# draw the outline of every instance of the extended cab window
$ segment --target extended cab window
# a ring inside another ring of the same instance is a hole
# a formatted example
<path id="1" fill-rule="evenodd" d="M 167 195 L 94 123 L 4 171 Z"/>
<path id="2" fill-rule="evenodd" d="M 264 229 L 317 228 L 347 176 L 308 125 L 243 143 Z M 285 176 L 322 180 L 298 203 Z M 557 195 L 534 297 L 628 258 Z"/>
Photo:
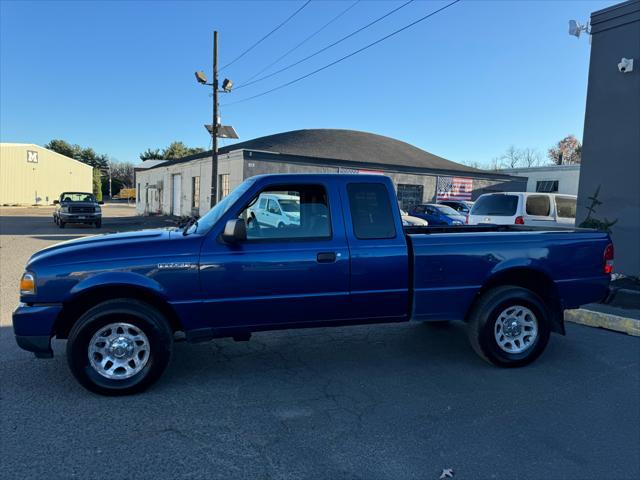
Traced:
<path id="1" fill-rule="evenodd" d="M 575 219 L 576 213 L 576 199 L 569 197 L 562 197 L 556 196 L 557 217 L 566 218 L 571 218 Z"/>
<path id="2" fill-rule="evenodd" d="M 396 234 L 395 223 L 391 208 L 388 191 L 384 185 L 379 183 L 352 183 L 347 186 L 348 195 L 351 214 L 355 236 L 359 239 L 378 239 L 395 238 Z"/>
<path id="3" fill-rule="evenodd" d="M 247 225 L 247 241 L 255 240 L 278 239 L 331 238 L 330 218 L 327 194 L 323 186 L 319 185 L 283 185 L 285 186 L 272 187 L 256 196 L 240 214 L 239 218 L 244 219 Z"/>
<path id="4" fill-rule="evenodd" d="M 526 214 L 534 216 L 550 216 L 550 197 L 545 195 L 531 195 L 527 196 L 526 205 Z"/>

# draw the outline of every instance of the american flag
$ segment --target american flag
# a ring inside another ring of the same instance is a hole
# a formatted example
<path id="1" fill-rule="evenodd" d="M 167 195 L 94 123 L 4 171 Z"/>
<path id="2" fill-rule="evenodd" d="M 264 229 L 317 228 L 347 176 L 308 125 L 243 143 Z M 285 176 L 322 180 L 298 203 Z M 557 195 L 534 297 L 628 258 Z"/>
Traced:
<path id="1" fill-rule="evenodd" d="M 473 180 L 471 178 L 443 176 L 439 176 L 437 179 L 437 187 L 436 200 L 459 200 L 470 201 L 472 197 Z"/>

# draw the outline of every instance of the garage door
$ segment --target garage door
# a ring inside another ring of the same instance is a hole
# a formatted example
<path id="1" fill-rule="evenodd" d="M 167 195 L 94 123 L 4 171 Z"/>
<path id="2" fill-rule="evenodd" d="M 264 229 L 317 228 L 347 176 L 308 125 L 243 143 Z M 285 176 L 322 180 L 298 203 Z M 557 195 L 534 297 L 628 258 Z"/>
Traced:
<path id="1" fill-rule="evenodd" d="M 174 174 L 172 177 L 172 214 L 176 216 L 181 216 L 181 174 Z"/>

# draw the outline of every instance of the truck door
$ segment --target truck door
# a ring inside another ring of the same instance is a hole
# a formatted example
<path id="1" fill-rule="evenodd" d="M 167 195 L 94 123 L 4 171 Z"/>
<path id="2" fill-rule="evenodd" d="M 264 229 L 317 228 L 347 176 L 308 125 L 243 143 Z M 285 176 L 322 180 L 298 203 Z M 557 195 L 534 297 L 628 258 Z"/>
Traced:
<path id="1" fill-rule="evenodd" d="M 268 324 L 283 324 L 345 319 L 349 314 L 349 252 L 346 240 L 338 192 L 334 184 L 318 182 L 272 186 L 258 193 L 248 205 L 238 205 L 236 214 L 247 222 L 247 241 L 230 245 L 208 238 L 201 250 L 200 275 L 206 313 L 210 326 L 258 326 Z M 299 199 L 299 211 L 289 213 L 299 215 L 299 223 L 279 227 L 251 216 L 252 202 L 258 201 L 259 194 L 285 194 Z"/>
<path id="2" fill-rule="evenodd" d="M 354 181 L 344 180 L 342 195 L 345 200 L 345 223 L 351 259 L 351 282 L 350 286 L 352 317 L 393 319 L 402 320 L 407 319 L 409 312 L 409 260 L 408 249 L 395 199 L 395 194 L 390 181 L 381 179 L 378 183 L 372 180 Z"/>

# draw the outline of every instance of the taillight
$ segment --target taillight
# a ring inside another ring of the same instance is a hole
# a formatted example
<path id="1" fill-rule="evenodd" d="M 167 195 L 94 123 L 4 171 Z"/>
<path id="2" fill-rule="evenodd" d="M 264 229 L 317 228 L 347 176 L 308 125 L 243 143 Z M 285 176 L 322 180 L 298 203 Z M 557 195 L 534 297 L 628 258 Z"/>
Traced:
<path id="1" fill-rule="evenodd" d="M 523 216 L 517 216 L 515 219 L 515 224 L 519 225 L 523 225 L 525 224 Z"/>
<path id="2" fill-rule="evenodd" d="M 606 247 L 604 251 L 603 258 L 603 272 L 606 274 L 613 274 L 614 249 L 613 244 L 609 243 Z"/>

